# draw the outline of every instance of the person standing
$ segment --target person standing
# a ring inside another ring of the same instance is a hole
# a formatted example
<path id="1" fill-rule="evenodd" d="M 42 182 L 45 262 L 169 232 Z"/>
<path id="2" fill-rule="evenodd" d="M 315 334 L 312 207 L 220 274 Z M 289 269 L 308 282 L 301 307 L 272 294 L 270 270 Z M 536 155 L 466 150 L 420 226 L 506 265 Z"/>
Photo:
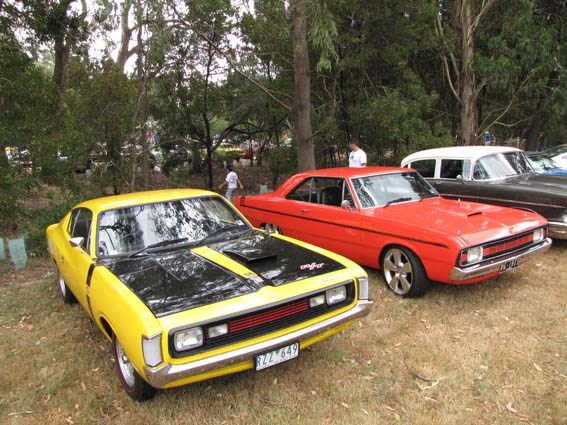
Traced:
<path id="1" fill-rule="evenodd" d="M 226 176 L 225 182 L 218 186 L 219 191 L 226 185 L 227 187 L 225 197 L 234 203 L 235 196 L 235 192 L 238 186 L 241 190 L 244 188 L 231 164 L 227 168 L 228 172 Z"/>
<path id="2" fill-rule="evenodd" d="M 348 146 L 350 150 L 349 159 L 349 167 L 358 168 L 365 167 L 367 164 L 367 156 L 365 152 L 361 149 L 357 140 L 353 139 L 349 141 Z"/>

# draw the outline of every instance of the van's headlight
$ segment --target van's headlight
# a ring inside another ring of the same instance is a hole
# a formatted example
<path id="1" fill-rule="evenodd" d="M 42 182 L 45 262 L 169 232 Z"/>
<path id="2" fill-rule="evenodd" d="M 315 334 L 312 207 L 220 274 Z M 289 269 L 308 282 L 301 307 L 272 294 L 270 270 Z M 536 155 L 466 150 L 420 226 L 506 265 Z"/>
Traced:
<path id="1" fill-rule="evenodd" d="M 483 259 L 483 248 L 480 246 L 471 248 L 462 251 L 461 256 L 461 265 L 468 265 L 473 264 L 479 262 Z"/>
<path id="2" fill-rule="evenodd" d="M 195 327 L 175 332 L 174 337 L 174 346 L 176 351 L 180 352 L 191 349 L 199 347 L 203 345 L 203 332 L 201 327 Z"/>

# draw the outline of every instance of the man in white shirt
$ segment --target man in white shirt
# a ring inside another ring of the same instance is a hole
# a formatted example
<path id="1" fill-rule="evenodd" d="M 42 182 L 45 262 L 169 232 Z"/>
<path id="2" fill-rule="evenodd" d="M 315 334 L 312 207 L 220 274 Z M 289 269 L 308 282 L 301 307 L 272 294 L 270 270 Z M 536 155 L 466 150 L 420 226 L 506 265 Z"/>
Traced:
<path id="1" fill-rule="evenodd" d="M 234 203 L 235 195 L 235 191 L 238 185 L 242 191 L 243 186 L 239 179 L 237 175 L 233 170 L 233 168 L 231 165 L 227 167 L 228 171 L 225 182 L 218 186 L 219 190 L 223 188 L 226 184 L 227 186 L 226 195 L 225 195 L 227 199 Z"/>
<path id="2" fill-rule="evenodd" d="M 367 156 L 365 152 L 359 147 L 359 143 L 357 140 L 351 139 L 348 144 L 349 148 L 351 151 L 349 155 L 349 167 L 359 168 L 367 166 Z"/>

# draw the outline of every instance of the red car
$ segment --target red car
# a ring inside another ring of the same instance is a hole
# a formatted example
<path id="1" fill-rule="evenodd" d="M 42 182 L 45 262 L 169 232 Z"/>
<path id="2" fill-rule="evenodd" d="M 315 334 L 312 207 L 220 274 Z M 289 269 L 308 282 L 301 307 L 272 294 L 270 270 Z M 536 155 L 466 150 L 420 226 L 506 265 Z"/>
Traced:
<path id="1" fill-rule="evenodd" d="M 290 178 L 272 193 L 237 197 L 235 204 L 254 226 L 302 240 L 336 252 L 367 266 L 381 269 L 387 285 L 394 293 L 406 297 L 422 295 L 429 287 L 431 281 L 453 284 L 469 284 L 490 278 L 516 267 L 538 252 L 546 251 L 551 245 L 551 239 L 547 237 L 547 221 L 536 213 L 529 211 L 442 198 L 428 182 L 413 169 L 388 167 L 323 169 L 300 173 Z"/>

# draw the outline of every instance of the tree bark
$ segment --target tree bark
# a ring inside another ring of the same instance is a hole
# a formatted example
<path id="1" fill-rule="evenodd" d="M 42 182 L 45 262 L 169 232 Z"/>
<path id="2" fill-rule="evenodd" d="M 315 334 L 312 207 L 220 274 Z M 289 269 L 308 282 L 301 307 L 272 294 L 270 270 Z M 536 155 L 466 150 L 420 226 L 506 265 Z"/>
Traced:
<path id="1" fill-rule="evenodd" d="M 292 11 L 293 42 L 294 56 L 294 89 L 293 116 L 295 128 L 295 135 L 298 148 L 298 165 L 299 171 L 303 171 L 315 169 L 315 161 L 312 130 L 310 118 L 310 68 L 308 52 L 307 35 L 307 21 L 304 0 L 295 0 Z"/>
<path id="2" fill-rule="evenodd" d="M 129 26 L 129 14 L 132 4 L 132 0 L 124 0 L 121 6 L 121 21 L 120 23 L 121 29 L 120 48 L 118 54 L 117 60 L 117 64 L 122 73 L 124 73 L 126 61 L 132 56 L 133 51 L 129 50 L 129 46 L 131 39 L 132 34 L 132 30 Z"/>
<path id="3" fill-rule="evenodd" d="M 474 0 L 459 0 L 457 6 L 457 18 L 460 40 L 460 54 L 459 91 L 461 102 L 461 106 L 460 115 L 462 140 L 464 145 L 473 145 L 478 143 L 478 112 L 477 105 L 478 95 L 476 79 L 474 71 L 474 64 L 475 44 L 473 4 Z"/>

